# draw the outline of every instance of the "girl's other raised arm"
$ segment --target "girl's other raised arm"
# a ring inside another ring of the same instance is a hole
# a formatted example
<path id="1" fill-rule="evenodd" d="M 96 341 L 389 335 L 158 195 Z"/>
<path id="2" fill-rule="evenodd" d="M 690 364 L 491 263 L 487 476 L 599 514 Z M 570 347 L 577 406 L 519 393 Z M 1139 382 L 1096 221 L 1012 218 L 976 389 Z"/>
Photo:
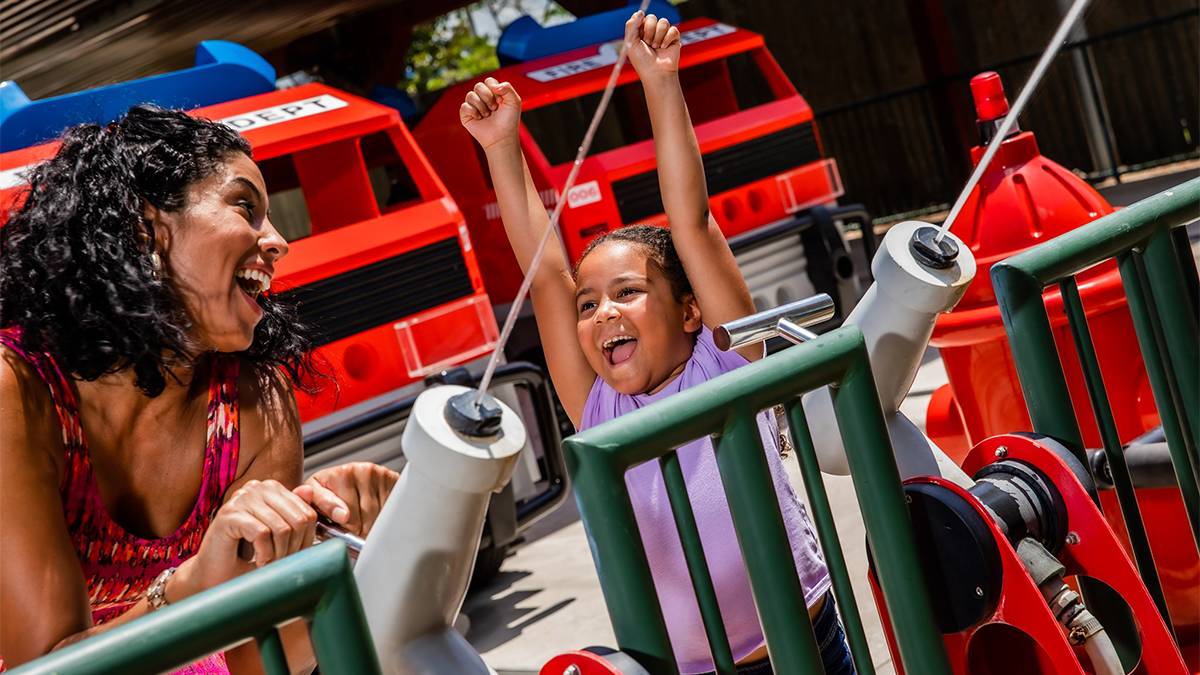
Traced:
<path id="1" fill-rule="evenodd" d="M 755 309 L 748 288 L 725 238 L 710 212 L 702 158 L 679 80 L 680 34 L 667 20 L 637 12 L 627 21 L 625 39 L 629 47 L 629 57 L 642 82 L 653 131 L 661 194 L 676 249 L 695 293 L 703 323 L 711 328 L 728 321 L 754 313 Z M 749 361 L 763 356 L 762 345 L 753 345 L 737 351 Z"/>
<path id="2" fill-rule="evenodd" d="M 470 91 L 460 109 L 460 121 L 485 150 L 504 227 L 521 269 L 527 274 L 540 240 L 551 224 L 519 146 L 520 98 L 509 83 L 488 78 Z M 596 376 L 579 346 L 576 327 L 575 286 L 568 260 L 558 237 L 552 234 L 532 283 L 530 294 L 541 340 L 555 389 L 571 421 L 578 427 L 586 400 Z"/>

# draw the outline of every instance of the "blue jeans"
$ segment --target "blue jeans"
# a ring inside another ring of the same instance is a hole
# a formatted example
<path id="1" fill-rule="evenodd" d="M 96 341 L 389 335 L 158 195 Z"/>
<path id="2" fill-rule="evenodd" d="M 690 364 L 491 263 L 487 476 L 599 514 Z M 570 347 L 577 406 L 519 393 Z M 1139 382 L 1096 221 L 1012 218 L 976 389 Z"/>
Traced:
<path id="1" fill-rule="evenodd" d="M 836 604 L 832 592 L 826 594 L 826 603 L 814 621 L 814 631 L 823 663 L 825 675 L 855 675 L 856 672 L 841 623 L 836 611 Z"/>
<path id="2" fill-rule="evenodd" d="M 824 668 L 824 675 L 855 675 L 856 672 L 841 623 L 836 612 L 836 604 L 832 593 L 827 593 L 824 605 L 813 622 L 814 632 Z M 754 663 L 743 665 L 737 668 L 738 675 L 774 675 L 770 660 L 765 659 Z"/>

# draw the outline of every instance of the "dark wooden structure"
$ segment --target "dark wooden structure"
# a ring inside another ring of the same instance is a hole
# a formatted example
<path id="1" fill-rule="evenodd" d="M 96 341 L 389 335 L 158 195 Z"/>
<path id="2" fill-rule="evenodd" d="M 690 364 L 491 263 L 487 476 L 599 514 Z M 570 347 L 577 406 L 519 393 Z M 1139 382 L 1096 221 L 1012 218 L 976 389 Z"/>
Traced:
<path id="1" fill-rule="evenodd" d="M 967 150 L 976 140 L 967 80 L 981 70 L 999 70 L 1013 99 L 1063 13 L 1062 3 L 1037 0 L 994 2 L 955 0 L 689 0 L 679 6 L 685 17 L 705 15 L 763 33 L 775 57 L 815 110 L 828 152 L 839 160 L 849 200 L 865 203 L 877 216 L 933 209 L 953 200 L 968 174 Z M 235 39 L 267 55 L 281 74 L 308 68 L 338 86 L 366 92 L 373 84 L 394 84 L 403 77 L 411 25 L 465 5 L 461 0 L 212 0 L 200 3 L 183 0 L 65 0 L 53 2 L 26 0 L 0 6 L 0 78 L 17 80 L 30 96 L 41 97 L 190 65 L 194 43 L 207 38 Z M 1036 131 L 1044 154 L 1097 180 L 1125 169 L 1196 155 L 1200 130 L 1200 11 L 1195 0 L 1095 0 L 1085 19 L 1085 37 L 1070 44 L 1058 58 L 1021 122 Z M 561 0 L 566 9 L 580 15 L 624 4 L 624 0 Z M 1081 100 L 1092 96 L 1108 131 L 1101 138 L 1089 132 Z M 1069 51 L 1081 50 L 1089 67 L 1073 67 Z"/>

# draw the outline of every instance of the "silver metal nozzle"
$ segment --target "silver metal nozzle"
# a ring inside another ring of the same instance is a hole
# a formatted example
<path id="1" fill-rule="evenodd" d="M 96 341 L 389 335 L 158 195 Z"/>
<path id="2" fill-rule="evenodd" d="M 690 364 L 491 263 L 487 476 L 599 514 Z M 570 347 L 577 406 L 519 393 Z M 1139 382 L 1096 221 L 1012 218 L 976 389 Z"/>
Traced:
<path id="1" fill-rule="evenodd" d="M 727 351 L 772 338 L 780 335 L 796 343 L 813 339 L 817 336 L 805 328 L 832 319 L 836 311 L 832 298 L 826 294 L 818 294 L 813 296 L 722 324 L 714 332 L 714 342 L 719 349 Z"/>

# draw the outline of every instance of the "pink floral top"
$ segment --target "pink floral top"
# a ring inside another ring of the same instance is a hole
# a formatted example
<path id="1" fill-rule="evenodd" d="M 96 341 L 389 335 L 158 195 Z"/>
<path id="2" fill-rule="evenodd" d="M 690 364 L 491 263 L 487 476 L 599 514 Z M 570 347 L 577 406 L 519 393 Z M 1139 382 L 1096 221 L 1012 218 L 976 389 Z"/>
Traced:
<path id="1" fill-rule="evenodd" d="M 234 357 L 218 357 L 212 369 L 209 391 L 205 454 L 200 492 L 191 514 L 174 533 L 159 539 L 145 539 L 125 530 L 111 518 L 103 503 L 92 470 L 73 388 L 51 355 L 23 350 L 18 328 L 0 329 L 0 343 L 26 360 L 48 386 L 62 430 L 65 453 L 64 472 L 60 488 L 63 511 L 71 540 L 85 577 L 94 623 L 98 625 L 121 615 L 141 599 L 154 579 L 165 569 L 177 566 L 194 554 L 236 474 L 239 449 L 237 382 L 240 362 Z M 190 665 L 176 673 L 193 674 L 228 673 L 223 653 L 216 653 Z"/>

